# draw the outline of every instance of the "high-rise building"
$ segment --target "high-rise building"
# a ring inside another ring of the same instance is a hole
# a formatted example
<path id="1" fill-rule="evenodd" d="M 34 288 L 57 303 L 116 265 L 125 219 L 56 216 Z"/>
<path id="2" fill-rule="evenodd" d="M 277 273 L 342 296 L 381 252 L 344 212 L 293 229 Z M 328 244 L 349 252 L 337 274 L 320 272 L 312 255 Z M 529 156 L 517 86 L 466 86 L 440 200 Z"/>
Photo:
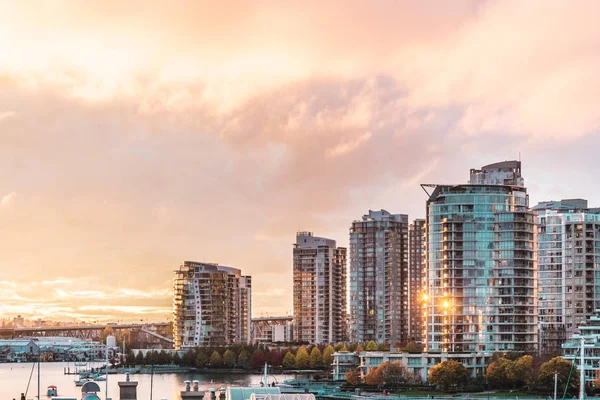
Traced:
<path id="1" fill-rule="evenodd" d="M 418 343 L 422 343 L 423 338 L 426 328 L 423 324 L 425 320 L 422 318 L 424 310 L 423 307 L 423 295 L 427 293 L 426 279 L 425 254 L 424 250 L 425 246 L 425 219 L 415 219 L 409 226 L 409 300 L 409 317 L 408 336 L 409 340 Z"/>
<path id="2" fill-rule="evenodd" d="M 346 339 L 346 248 L 336 246 L 335 240 L 312 236 L 312 232 L 298 232 L 293 250 L 293 296 L 294 318 L 293 332 L 294 340 L 313 344 L 330 343 L 335 343 Z"/>
<path id="3" fill-rule="evenodd" d="M 403 214 L 392 214 L 384 210 L 378 211 L 371 211 L 361 219 L 352 223 L 350 230 L 350 331 L 351 341 L 364 342 L 372 340 L 378 343 L 404 343 L 408 342 L 409 312 L 408 301 L 409 293 L 408 248 L 408 216 Z"/>
<path id="4" fill-rule="evenodd" d="M 508 161 L 471 171 L 471 185 L 423 185 L 434 187 L 427 202 L 427 264 L 428 270 L 427 347 L 428 351 L 536 351 L 538 342 L 537 317 L 537 260 L 535 244 L 536 236 L 534 216 L 528 209 L 528 198 L 520 172 L 520 162 Z M 504 167 L 514 165 L 512 172 L 502 171 Z M 500 177 L 496 173 L 509 175 Z"/>
<path id="5" fill-rule="evenodd" d="M 562 345 L 569 335 L 577 333 L 577 326 L 584 324 L 600 305 L 600 274 L 597 272 L 600 266 L 600 210 L 588 208 L 587 200 L 579 199 L 542 202 L 533 207 L 538 225 L 538 306 L 540 334 L 540 351 L 546 354 L 559 354 Z"/>
<path id="6" fill-rule="evenodd" d="M 173 332 L 175 349 L 200 346 L 215 346 L 243 342 L 250 342 L 251 300 L 251 281 L 249 276 L 242 276 L 241 271 L 235 268 L 222 266 L 211 263 L 185 261 L 178 270 L 174 270 L 173 286 L 174 290 L 174 327 Z"/>

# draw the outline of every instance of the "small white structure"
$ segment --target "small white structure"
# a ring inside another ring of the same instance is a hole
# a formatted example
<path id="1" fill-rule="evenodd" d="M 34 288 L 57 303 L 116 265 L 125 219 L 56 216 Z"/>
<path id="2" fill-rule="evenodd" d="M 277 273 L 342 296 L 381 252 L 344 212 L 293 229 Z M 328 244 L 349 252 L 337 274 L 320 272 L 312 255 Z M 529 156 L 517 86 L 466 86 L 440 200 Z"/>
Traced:
<path id="1" fill-rule="evenodd" d="M 281 391 L 279 387 L 228 387 L 226 393 L 226 400 L 249 400 L 253 394 L 267 395 L 280 395 Z"/>

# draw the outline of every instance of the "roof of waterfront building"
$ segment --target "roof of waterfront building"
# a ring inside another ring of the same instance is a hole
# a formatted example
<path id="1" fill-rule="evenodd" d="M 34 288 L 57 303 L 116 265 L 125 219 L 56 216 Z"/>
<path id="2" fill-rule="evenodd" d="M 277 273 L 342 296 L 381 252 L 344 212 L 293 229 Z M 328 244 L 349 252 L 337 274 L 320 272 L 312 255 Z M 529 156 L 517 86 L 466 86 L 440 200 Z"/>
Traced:
<path id="1" fill-rule="evenodd" d="M 280 387 L 259 387 L 255 388 L 251 387 L 228 387 L 227 390 L 227 400 L 246 400 L 250 399 L 251 395 L 255 393 L 260 394 L 272 394 L 276 395 L 281 393 Z"/>

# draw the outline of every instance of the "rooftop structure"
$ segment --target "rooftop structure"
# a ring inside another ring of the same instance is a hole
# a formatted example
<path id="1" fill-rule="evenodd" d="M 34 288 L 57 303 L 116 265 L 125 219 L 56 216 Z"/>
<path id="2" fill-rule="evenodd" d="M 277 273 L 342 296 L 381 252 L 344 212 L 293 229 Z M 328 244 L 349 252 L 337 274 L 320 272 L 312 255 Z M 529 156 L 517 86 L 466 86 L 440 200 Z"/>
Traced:
<path id="1" fill-rule="evenodd" d="M 511 161 L 505 161 L 487 165 L 479 169 L 470 169 L 470 184 L 495 185 L 517 186 L 524 187 L 524 180 L 521 174 L 521 162 L 513 160 Z"/>

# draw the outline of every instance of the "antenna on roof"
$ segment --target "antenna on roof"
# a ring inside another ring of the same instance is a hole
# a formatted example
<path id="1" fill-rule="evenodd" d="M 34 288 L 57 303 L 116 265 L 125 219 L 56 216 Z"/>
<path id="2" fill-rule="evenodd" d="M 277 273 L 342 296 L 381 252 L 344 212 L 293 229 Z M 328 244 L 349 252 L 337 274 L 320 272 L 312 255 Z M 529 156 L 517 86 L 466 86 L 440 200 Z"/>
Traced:
<path id="1" fill-rule="evenodd" d="M 521 161 L 521 153 L 519 150 L 519 158 L 518 159 L 520 163 Z"/>

